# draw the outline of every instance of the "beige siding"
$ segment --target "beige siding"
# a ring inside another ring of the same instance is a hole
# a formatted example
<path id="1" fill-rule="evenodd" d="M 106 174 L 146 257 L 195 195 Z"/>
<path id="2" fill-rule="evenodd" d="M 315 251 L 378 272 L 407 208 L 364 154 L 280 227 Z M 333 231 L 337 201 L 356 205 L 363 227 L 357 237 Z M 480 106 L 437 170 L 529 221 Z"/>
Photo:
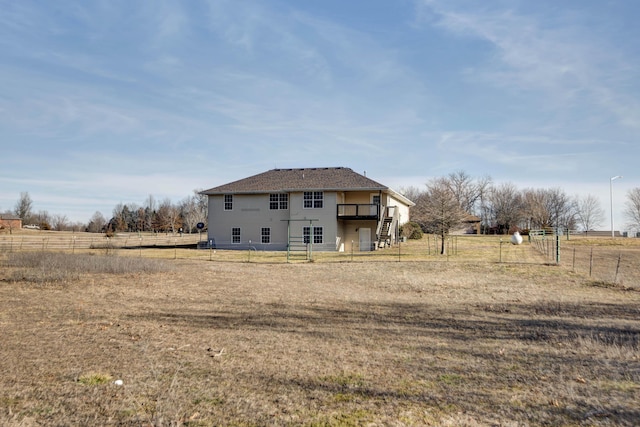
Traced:
<path id="1" fill-rule="evenodd" d="M 397 206 L 399 210 L 399 224 L 402 225 L 410 220 L 410 208 L 406 205 L 400 201 L 390 195 L 386 195 L 387 199 L 386 206 Z"/>
<path id="2" fill-rule="evenodd" d="M 347 252 L 352 250 L 359 251 L 359 231 L 360 227 L 371 228 L 373 242 L 376 237 L 377 222 L 373 220 L 345 220 L 337 221 L 337 204 L 371 204 L 372 195 L 381 195 L 381 203 L 385 206 L 398 206 L 401 224 L 409 220 L 409 207 L 387 194 L 376 191 L 363 191 L 349 192 L 323 191 L 323 208 L 304 208 L 303 191 L 289 193 L 288 210 L 270 210 L 270 194 L 233 194 L 233 210 L 224 211 L 224 195 L 209 195 L 209 213 L 208 236 L 215 241 L 216 248 L 244 249 L 250 246 L 260 250 L 286 250 L 288 241 L 288 224 L 291 236 L 302 237 L 304 227 L 323 227 L 323 244 L 314 244 L 314 250 L 325 251 L 343 250 Z M 262 227 L 271 228 L 271 244 L 262 245 Z M 232 244 L 232 230 L 235 226 L 241 229 L 240 244 Z"/>
<path id="3" fill-rule="evenodd" d="M 380 192 L 376 191 L 363 191 L 361 192 L 350 192 L 346 193 L 345 198 L 346 201 L 340 203 L 351 204 L 371 204 L 372 195 L 380 195 Z"/>
<path id="4" fill-rule="evenodd" d="M 213 238 L 217 247 L 244 247 L 251 246 L 265 250 L 271 246 L 274 250 L 286 248 L 287 238 L 287 224 L 286 220 L 289 215 L 289 210 L 270 210 L 269 205 L 269 194 L 247 195 L 237 195 L 233 196 L 233 209 L 229 211 L 224 211 L 224 195 L 209 196 L 209 228 L 208 232 L 209 238 Z M 267 245 L 262 245 L 262 228 L 270 228 L 271 242 Z M 232 230 L 235 226 L 241 229 L 240 244 L 232 244 Z"/>
<path id="5" fill-rule="evenodd" d="M 345 223 L 343 228 L 344 230 L 343 238 L 344 244 L 344 251 L 349 253 L 352 249 L 355 253 L 356 252 L 360 251 L 359 242 L 359 228 L 367 228 L 371 229 L 371 238 L 374 243 L 376 236 L 376 231 L 377 223 L 374 221 L 349 221 Z"/>
<path id="6" fill-rule="evenodd" d="M 304 227 L 322 227 L 323 235 L 323 244 L 314 244 L 314 250 L 332 251 L 337 249 L 336 244 L 338 235 L 337 212 L 337 192 L 323 192 L 323 207 L 305 209 L 303 202 L 303 192 L 289 193 L 289 210 L 270 210 L 269 205 L 269 194 L 233 195 L 233 209 L 229 211 L 224 211 L 224 195 L 209 196 L 209 239 L 214 239 L 216 247 L 223 248 L 240 248 L 251 246 L 263 250 L 285 250 L 287 246 L 288 232 L 288 224 L 291 228 L 290 232 L 291 236 L 302 237 Z M 271 228 L 271 245 L 261 245 L 261 232 L 263 227 Z M 235 226 L 241 229 L 241 244 L 232 244 L 232 230 Z"/>
<path id="7" fill-rule="evenodd" d="M 313 226 L 323 228 L 323 245 L 314 245 L 315 250 L 322 250 L 331 251 L 336 250 L 336 239 L 338 235 L 337 212 L 337 206 L 338 194 L 335 192 L 329 192 L 325 191 L 323 194 L 323 208 L 304 208 L 303 199 L 303 192 L 299 192 L 291 193 L 290 198 L 291 203 L 290 207 L 291 231 L 292 236 L 303 236 L 303 227 Z"/>

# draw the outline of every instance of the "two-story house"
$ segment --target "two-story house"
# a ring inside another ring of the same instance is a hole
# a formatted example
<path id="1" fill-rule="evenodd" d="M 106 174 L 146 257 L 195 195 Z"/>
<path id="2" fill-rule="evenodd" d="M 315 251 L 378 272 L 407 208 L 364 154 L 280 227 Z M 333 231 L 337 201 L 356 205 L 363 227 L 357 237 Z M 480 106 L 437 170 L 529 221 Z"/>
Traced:
<path id="1" fill-rule="evenodd" d="M 323 168 L 275 169 L 203 191 L 208 197 L 208 238 L 211 245 L 223 249 L 250 249 L 278 251 L 312 245 L 314 251 L 369 251 L 395 243 L 398 239 L 398 227 L 409 220 L 409 208 L 415 204 L 404 196 L 377 182 L 348 168 Z"/>

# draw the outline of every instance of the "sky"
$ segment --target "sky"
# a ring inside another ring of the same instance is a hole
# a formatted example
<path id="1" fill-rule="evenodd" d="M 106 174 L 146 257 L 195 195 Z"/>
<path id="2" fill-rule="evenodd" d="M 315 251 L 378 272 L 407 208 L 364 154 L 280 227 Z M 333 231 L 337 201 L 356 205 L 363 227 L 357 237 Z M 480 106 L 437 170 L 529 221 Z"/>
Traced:
<path id="1" fill-rule="evenodd" d="M 627 222 L 622 215 L 627 191 L 640 186 L 640 147 L 637 141 L 640 129 L 640 2 L 633 0 L 386 0 L 188 0 L 111 0 L 73 1 L 0 0 L 0 212 L 14 209 L 22 191 L 30 194 L 34 211 L 65 215 L 72 221 L 87 222 L 97 210 L 109 219 L 117 203 L 142 205 L 148 197 L 178 202 L 197 190 L 214 187 L 275 168 L 346 166 L 394 189 L 424 186 L 430 179 L 461 171 L 475 178 L 490 176 L 496 184 L 511 183 L 520 188 L 562 188 L 569 196 L 595 195 L 607 214 L 602 229 L 609 229 L 611 195 L 616 225 Z"/>

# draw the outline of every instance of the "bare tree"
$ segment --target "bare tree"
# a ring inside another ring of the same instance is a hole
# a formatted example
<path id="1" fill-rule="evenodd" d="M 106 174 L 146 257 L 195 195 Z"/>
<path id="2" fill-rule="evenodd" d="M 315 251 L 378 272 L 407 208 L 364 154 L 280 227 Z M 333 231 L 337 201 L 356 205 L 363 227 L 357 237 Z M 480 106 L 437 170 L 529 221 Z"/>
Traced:
<path id="1" fill-rule="evenodd" d="M 561 188 L 557 187 L 547 190 L 548 199 L 547 203 L 547 207 L 551 214 L 551 225 L 556 228 L 562 228 L 566 230 L 575 228 L 576 221 L 575 206 L 572 202 L 570 197 Z"/>
<path id="2" fill-rule="evenodd" d="M 640 187 L 630 189 L 627 193 L 627 200 L 625 204 L 625 209 L 624 213 L 628 221 L 628 227 L 636 231 L 640 230 Z"/>
<path id="3" fill-rule="evenodd" d="M 445 255 L 446 247 L 446 240 L 451 230 L 461 224 L 467 214 L 461 207 L 459 202 L 455 194 L 451 188 L 451 184 L 447 178 L 438 178 L 430 181 L 427 185 L 427 190 L 416 201 L 416 207 L 414 207 L 418 214 L 416 220 L 427 232 L 438 234 L 441 238 L 441 246 L 440 253 Z"/>
<path id="4" fill-rule="evenodd" d="M 193 191 L 196 198 L 198 210 L 200 217 L 200 221 L 207 224 L 208 214 L 208 196 L 202 193 L 203 189 L 197 189 Z"/>
<path id="5" fill-rule="evenodd" d="M 202 191 L 197 189 L 193 191 L 193 195 L 187 197 L 179 204 L 180 213 L 186 231 L 190 233 L 196 230 L 196 225 L 200 222 L 206 223 L 207 218 L 208 204 L 207 196 L 200 193 Z"/>
<path id="6" fill-rule="evenodd" d="M 517 188 L 511 183 L 504 183 L 496 187 L 492 187 L 488 197 L 488 202 L 490 206 L 489 211 L 489 216 L 490 220 L 495 226 L 497 231 L 501 233 L 508 233 L 512 227 L 519 225 L 523 217 L 523 204 L 522 197 Z"/>
<path id="7" fill-rule="evenodd" d="M 596 196 L 589 194 L 585 196 L 576 198 L 574 203 L 576 216 L 577 221 L 586 233 L 602 225 L 602 224 L 605 219 L 605 212 Z"/>
<path id="8" fill-rule="evenodd" d="M 40 228 L 44 230 L 48 230 L 51 229 L 51 217 L 48 212 L 49 211 L 43 210 L 41 210 L 36 213 L 37 214 L 31 215 L 31 221 L 36 223 Z"/>
<path id="9" fill-rule="evenodd" d="M 66 226 L 66 230 L 75 232 L 85 230 L 87 229 L 87 224 L 80 221 L 74 221 L 76 222 L 71 222 Z"/>
<path id="10" fill-rule="evenodd" d="M 551 214 L 547 205 L 547 193 L 542 189 L 527 189 L 522 192 L 523 218 L 525 227 L 529 229 L 539 229 L 550 228 L 552 224 Z"/>
<path id="11" fill-rule="evenodd" d="M 68 221 L 69 223 L 67 216 L 62 214 L 54 214 L 52 217 L 52 225 L 54 230 L 59 231 L 63 231 L 68 225 Z"/>
<path id="12" fill-rule="evenodd" d="M 399 189 L 399 193 L 401 194 L 410 200 L 414 202 L 415 202 L 420 199 L 424 191 L 414 186 L 410 186 L 408 187 L 403 187 Z"/>
<path id="13" fill-rule="evenodd" d="M 195 229 L 196 225 L 200 220 L 197 204 L 196 196 L 188 196 L 180 202 L 180 206 L 179 207 L 181 216 L 183 220 L 184 227 L 186 232 L 191 233 Z"/>
<path id="14" fill-rule="evenodd" d="M 101 212 L 96 211 L 91 218 L 87 226 L 87 231 L 94 233 L 99 233 L 103 231 L 105 226 L 107 222 Z"/>
<path id="15" fill-rule="evenodd" d="M 157 221 L 157 228 L 162 231 L 175 233 L 182 225 L 179 208 L 171 203 L 171 200 L 167 198 L 161 202 L 158 208 L 156 219 Z"/>
<path id="16" fill-rule="evenodd" d="M 490 207 L 488 201 L 489 196 L 492 189 L 492 180 L 490 176 L 486 175 L 478 179 L 478 191 L 479 189 L 478 205 L 476 214 L 480 217 L 481 221 L 481 226 L 485 231 L 489 225 Z"/>
<path id="17" fill-rule="evenodd" d="M 145 212 L 144 221 L 144 228 L 148 230 L 153 230 L 154 226 L 157 204 L 153 196 L 151 193 L 145 201 L 145 205 L 144 208 Z"/>
<path id="18" fill-rule="evenodd" d="M 575 205 L 562 189 L 558 188 L 550 189 L 528 189 L 523 192 L 524 218 L 527 228 L 562 228 L 569 229 L 575 227 Z"/>
<path id="19" fill-rule="evenodd" d="M 21 192 L 20 197 L 16 204 L 14 213 L 22 219 L 23 223 L 27 223 L 31 220 L 32 212 L 32 201 L 30 197 L 28 192 Z"/>
<path id="20" fill-rule="evenodd" d="M 486 176 L 476 180 L 463 171 L 458 171 L 453 173 L 449 174 L 447 181 L 450 188 L 461 207 L 464 211 L 470 214 L 478 213 L 478 204 L 484 194 L 491 183 L 491 178 Z"/>

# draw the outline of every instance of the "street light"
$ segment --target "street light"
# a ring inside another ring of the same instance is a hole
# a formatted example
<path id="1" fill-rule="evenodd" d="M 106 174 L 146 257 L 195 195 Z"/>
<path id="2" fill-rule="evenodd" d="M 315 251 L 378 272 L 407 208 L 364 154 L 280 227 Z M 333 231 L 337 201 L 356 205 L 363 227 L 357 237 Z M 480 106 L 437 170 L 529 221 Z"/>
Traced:
<path id="1" fill-rule="evenodd" d="M 613 239 L 615 237 L 614 232 L 614 222 L 613 203 L 613 199 L 612 184 L 614 180 L 619 179 L 624 177 L 622 176 L 615 176 L 610 178 L 610 192 L 611 222 L 611 234 Z"/>

